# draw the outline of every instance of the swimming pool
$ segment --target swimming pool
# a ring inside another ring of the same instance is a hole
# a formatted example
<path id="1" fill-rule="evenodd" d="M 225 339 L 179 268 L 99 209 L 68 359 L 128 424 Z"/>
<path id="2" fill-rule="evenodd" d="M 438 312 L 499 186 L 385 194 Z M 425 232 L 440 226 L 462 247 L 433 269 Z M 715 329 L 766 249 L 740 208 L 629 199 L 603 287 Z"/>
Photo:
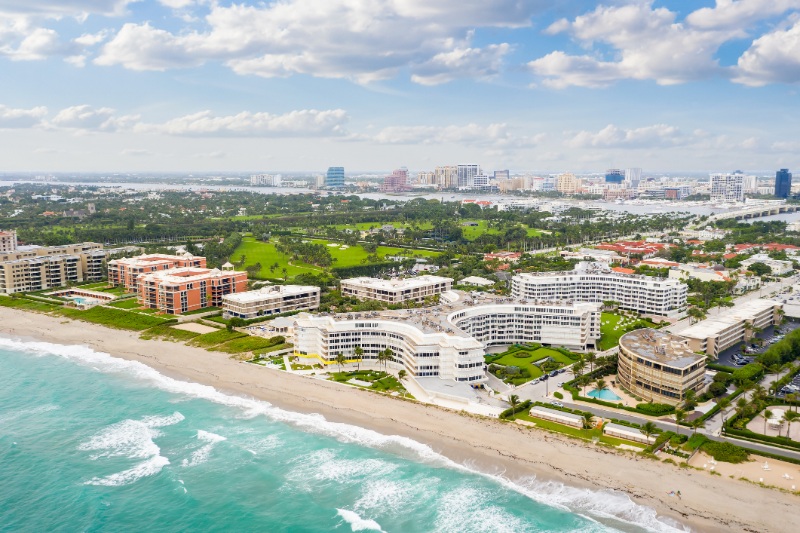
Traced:
<path id="1" fill-rule="evenodd" d="M 621 398 L 608 388 L 605 388 L 599 391 L 595 389 L 587 393 L 587 396 L 594 398 L 597 398 L 602 400 L 617 401 L 621 400 Z"/>

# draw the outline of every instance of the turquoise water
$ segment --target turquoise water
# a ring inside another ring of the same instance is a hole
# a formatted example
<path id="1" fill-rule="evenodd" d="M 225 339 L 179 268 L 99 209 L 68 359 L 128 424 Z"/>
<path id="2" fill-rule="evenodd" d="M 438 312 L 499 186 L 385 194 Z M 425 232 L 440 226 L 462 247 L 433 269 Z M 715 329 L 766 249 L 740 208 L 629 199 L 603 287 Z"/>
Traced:
<path id="1" fill-rule="evenodd" d="M 595 389 L 587 393 L 588 397 L 598 398 L 603 400 L 614 401 L 618 401 L 622 399 L 607 387 L 599 391 Z"/>
<path id="2" fill-rule="evenodd" d="M 120 360 L 84 347 L 21 342 L 0 338 L 0 515 L 0 531 L 264 531 L 268 532 L 379 531 L 393 532 L 676 531 L 678 527 L 658 520 L 651 509 L 633 504 L 625 494 L 573 488 L 530 478 L 512 481 L 504 477 L 481 474 L 455 464 L 420 443 L 401 437 L 387 436 L 353 426 L 328 422 L 323 417 L 281 410 L 263 402 L 223 394 L 210 387 L 173 380 L 141 364 Z"/>

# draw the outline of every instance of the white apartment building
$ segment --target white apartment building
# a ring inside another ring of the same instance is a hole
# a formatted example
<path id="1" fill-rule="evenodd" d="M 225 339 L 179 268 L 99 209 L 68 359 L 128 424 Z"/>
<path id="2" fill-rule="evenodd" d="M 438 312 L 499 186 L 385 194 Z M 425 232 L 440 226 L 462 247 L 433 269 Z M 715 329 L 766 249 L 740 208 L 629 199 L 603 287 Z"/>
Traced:
<path id="1" fill-rule="evenodd" d="M 362 300 L 376 300 L 395 304 L 407 301 L 423 302 L 425 298 L 451 290 L 453 282 L 452 278 L 429 275 L 424 275 L 411 278 L 384 280 L 376 278 L 362 277 L 346 279 L 341 281 L 341 292 L 343 296 L 350 296 Z"/>
<path id="2" fill-rule="evenodd" d="M 259 186 L 282 187 L 282 176 L 279 174 L 275 175 L 265 174 L 250 175 L 250 184 L 253 186 Z"/>
<path id="3" fill-rule="evenodd" d="M 609 266 L 598 263 L 580 262 L 573 271 L 561 272 L 526 273 L 516 275 L 512 280 L 512 296 L 518 300 L 564 300 L 601 303 L 605 301 L 617 301 L 620 307 L 646 314 L 664 316 L 677 316 L 686 309 L 688 288 L 684 283 L 674 279 L 662 279 L 646 276 L 614 272 Z"/>
<path id="4" fill-rule="evenodd" d="M 474 338 L 461 334 L 456 335 L 435 331 L 427 332 L 416 326 L 408 323 L 383 319 L 344 320 L 338 321 L 331 317 L 308 316 L 298 318 L 295 323 L 295 348 L 294 355 L 309 364 L 335 365 L 338 353 L 344 354 L 348 363 L 378 364 L 378 353 L 390 349 L 393 355 L 387 366 L 397 369 L 404 369 L 413 377 L 432 377 L 477 385 L 487 380 L 484 370 L 484 346 Z M 364 351 L 360 359 L 356 357 L 356 347 Z"/>
<path id="5" fill-rule="evenodd" d="M 528 305 L 516 304 L 485 305 L 472 307 L 455 312 L 448 316 L 448 321 L 486 346 L 533 342 L 545 345 L 562 346 L 575 351 L 585 351 L 596 348 L 600 335 L 601 313 L 601 305 L 596 303 L 536 302 Z"/>
<path id="6" fill-rule="evenodd" d="M 680 333 L 688 342 L 689 347 L 694 351 L 701 351 L 715 358 L 724 350 L 741 342 L 747 342 L 753 337 L 755 329 L 763 329 L 780 322 L 781 318 L 779 311 L 783 306 L 775 301 L 760 299 L 755 299 L 725 310 L 721 315 L 698 322 Z"/>
<path id="7" fill-rule="evenodd" d="M 744 201 L 744 174 L 737 172 L 732 174 L 725 174 L 719 173 L 710 175 L 710 198 L 712 202 L 740 202 Z"/>
<path id="8" fill-rule="evenodd" d="M 267 316 L 300 310 L 311 310 L 319 308 L 320 302 L 320 287 L 312 286 L 288 285 L 276 285 L 262 288 L 257 290 L 225 295 L 222 299 L 223 317 L 227 318 L 236 317 L 246 319 L 250 319 L 262 316 Z"/>

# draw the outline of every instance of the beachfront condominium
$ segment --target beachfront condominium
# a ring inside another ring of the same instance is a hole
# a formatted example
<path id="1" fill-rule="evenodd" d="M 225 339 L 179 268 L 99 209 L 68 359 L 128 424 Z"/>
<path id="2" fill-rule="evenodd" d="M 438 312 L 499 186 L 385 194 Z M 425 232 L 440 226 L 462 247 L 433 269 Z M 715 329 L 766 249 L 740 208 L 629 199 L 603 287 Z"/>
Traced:
<path id="1" fill-rule="evenodd" d="M 710 198 L 712 202 L 723 202 L 727 203 L 734 202 L 742 202 L 744 199 L 744 174 L 739 171 L 729 174 L 718 173 L 710 175 Z"/>
<path id="2" fill-rule="evenodd" d="M 139 275 L 138 281 L 138 301 L 143 307 L 159 310 L 164 313 L 177 315 L 210 307 L 221 307 L 225 295 L 246 291 L 247 285 L 247 273 L 230 270 L 223 270 L 193 267 L 182 267 Z"/>
<path id="3" fill-rule="evenodd" d="M 191 267 L 206 268 L 206 258 L 186 253 L 181 255 L 159 254 L 146 254 L 133 257 L 116 259 L 108 262 L 108 280 L 111 285 L 124 287 L 127 292 L 138 292 L 138 280 L 141 275 L 182 267 Z"/>
<path id="4" fill-rule="evenodd" d="M 17 247 L 17 235 L 16 230 L 0 230 L 0 253 L 12 252 L 16 251 Z"/>
<path id="5" fill-rule="evenodd" d="M 620 338 L 619 345 L 617 383 L 634 395 L 647 401 L 676 405 L 685 401 L 687 392 L 692 391 L 698 394 L 703 389 L 706 364 L 706 357 L 692 351 L 685 339 L 661 330 L 646 328 L 626 333 Z"/>
<path id="6" fill-rule="evenodd" d="M 523 343 L 536 343 L 551 346 L 558 346 L 577 351 L 585 351 L 596 348 L 600 335 L 601 313 L 600 304 L 594 303 L 562 302 L 548 302 L 544 301 L 527 304 L 500 304 L 472 306 L 448 315 L 448 321 L 461 330 L 487 346 Z"/>
<path id="7" fill-rule="evenodd" d="M 379 365 L 379 354 L 391 350 L 387 366 L 397 369 L 404 369 L 413 377 L 432 377 L 477 385 L 487 380 L 484 370 L 484 349 L 482 344 L 471 336 L 458 332 L 454 335 L 438 331 L 426 331 L 415 325 L 404 321 L 377 319 L 351 320 L 338 320 L 325 316 L 301 316 L 295 323 L 295 355 L 308 364 L 337 365 L 337 355 L 342 354 L 347 363 L 361 363 Z M 359 349 L 364 354 L 358 355 Z"/>
<path id="8" fill-rule="evenodd" d="M 558 272 L 524 273 L 516 275 L 512 280 L 512 296 L 518 300 L 565 300 L 602 303 L 613 300 L 621 308 L 658 316 L 677 316 L 686 309 L 688 289 L 685 283 L 675 279 L 662 279 L 646 276 L 616 272 L 607 265 L 598 263 L 579 262 L 573 271 Z"/>
<path id="9" fill-rule="evenodd" d="M 775 186 L 774 195 L 779 198 L 787 198 L 791 195 L 792 175 L 788 169 L 781 169 L 776 172 Z"/>
<path id="10" fill-rule="evenodd" d="M 330 188 L 343 188 L 344 186 L 345 172 L 344 167 L 329 167 L 326 174 L 325 179 L 325 187 Z"/>
<path id="11" fill-rule="evenodd" d="M 424 275 L 411 278 L 384 280 L 378 278 L 362 277 L 345 279 L 340 282 L 342 296 L 354 297 L 360 300 L 376 300 L 394 304 L 410 301 L 421 303 L 427 298 L 451 290 L 453 282 L 452 278 L 429 275 Z"/>
<path id="12" fill-rule="evenodd" d="M 261 288 L 256 290 L 227 295 L 222 298 L 223 315 L 225 319 L 235 317 L 246 319 L 268 316 L 294 311 L 305 310 L 313 310 L 319 308 L 320 302 L 320 288 L 315 286 L 287 285 L 276 285 Z"/>
<path id="13" fill-rule="evenodd" d="M 53 246 L 17 246 L 14 251 L 0 252 L 0 293 L 8 294 L 43 290 L 62 286 L 72 283 L 101 280 L 104 275 L 105 262 L 107 257 L 121 250 L 106 250 L 98 243 L 85 242 L 76 244 Z"/>
<path id="14" fill-rule="evenodd" d="M 721 352 L 741 342 L 747 342 L 759 331 L 779 323 L 781 319 L 781 313 L 782 305 L 776 301 L 761 299 L 754 299 L 730 308 L 722 308 L 722 312 L 716 316 L 700 321 L 679 333 L 686 339 L 690 348 L 695 351 L 704 353 L 716 359 Z"/>

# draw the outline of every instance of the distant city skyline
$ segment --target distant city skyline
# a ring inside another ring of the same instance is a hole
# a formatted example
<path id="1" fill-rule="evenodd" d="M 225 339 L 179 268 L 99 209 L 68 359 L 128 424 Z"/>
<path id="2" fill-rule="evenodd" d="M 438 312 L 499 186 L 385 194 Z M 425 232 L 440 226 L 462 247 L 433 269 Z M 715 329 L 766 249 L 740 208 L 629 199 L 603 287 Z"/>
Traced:
<path id="1" fill-rule="evenodd" d="M 541 169 L 547 172 L 581 172 L 637 167 L 665 172 L 731 173 L 734 169 L 767 175 L 800 166 L 800 145 L 795 132 L 800 114 L 800 0 L 702 0 L 695 2 L 633 0 L 547 2 L 510 0 L 347 0 L 226 3 L 208 0 L 0 0 L 0 144 L 0 172 L 110 172 L 305 171 L 325 174 L 327 167 L 432 170 L 437 166 L 479 163 L 483 171 Z"/>

